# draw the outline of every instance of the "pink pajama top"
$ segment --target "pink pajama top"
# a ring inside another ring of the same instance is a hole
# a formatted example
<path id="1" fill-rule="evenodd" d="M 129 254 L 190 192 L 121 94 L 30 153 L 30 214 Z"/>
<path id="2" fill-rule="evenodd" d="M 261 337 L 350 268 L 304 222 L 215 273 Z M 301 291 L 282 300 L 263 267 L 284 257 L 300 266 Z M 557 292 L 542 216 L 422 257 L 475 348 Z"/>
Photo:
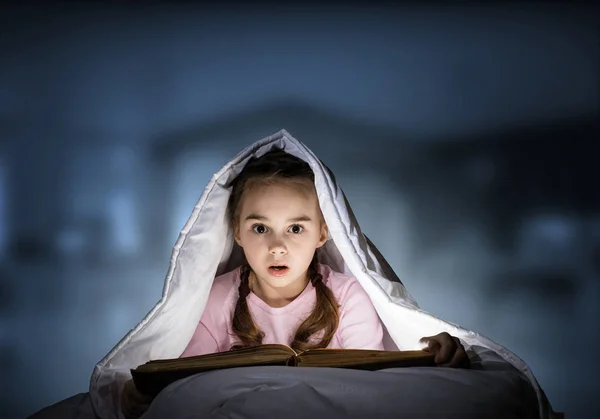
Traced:
<path id="1" fill-rule="evenodd" d="M 318 270 L 322 274 L 324 284 L 331 289 L 339 305 L 339 326 L 328 348 L 375 349 L 383 350 L 383 329 L 379 317 L 368 296 L 356 278 L 336 272 L 326 265 L 319 265 Z M 206 306 L 194 334 L 181 357 L 226 351 L 239 342 L 232 330 L 232 318 L 238 297 L 238 289 L 240 278 L 240 268 L 215 278 Z M 264 334 L 263 344 L 275 343 L 289 345 L 292 341 L 298 327 L 309 315 L 316 303 L 316 291 L 310 282 L 300 295 L 284 307 L 271 307 L 251 291 L 247 298 L 248 307 L 254 322 Z M 319 336 L 314 336 L 311 341 L 318 342 Z"/>

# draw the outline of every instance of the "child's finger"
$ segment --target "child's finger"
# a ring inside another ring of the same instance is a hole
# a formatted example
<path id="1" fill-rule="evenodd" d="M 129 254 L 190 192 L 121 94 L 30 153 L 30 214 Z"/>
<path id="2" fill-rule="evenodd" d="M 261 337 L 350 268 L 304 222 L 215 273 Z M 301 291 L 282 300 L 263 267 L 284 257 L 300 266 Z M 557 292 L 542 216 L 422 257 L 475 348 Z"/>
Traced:
<path id="1" fill-rule="evenodd" d="M 448 363 L 452 358 L 456 350 L 456 343 L 450 335 L 447 336 L 441 335 L 440 349 L 435 358 L 435 362 L 440 365 Z"/>
<path id="2" fill-rule="evenodd" d="M 424 350 L 431 353 L 436 353 L 439 351 L 440 347 L 439 343 L 436 340 L 423 338 L 419 341 L 424 345 L 423 350 Z"/>
<path id="3" fill-rule="evenodd" d="M 434 361 L 437 365 L 445 362 L 447 357 L 446 353 L 447 351 L 447 347 L 443 345 L 439 342 L 435 340 L 429 340 L 424 350 L 431 353 L 435 355 Z"/>
<path id="4" fill-rule="evenodd" d="M 470 361 L 463 346 L 458 338 L 454 338 L 456 349 L 450 361 L 441 366 L 450 367 L 467 367 L 470 365 Z"/>

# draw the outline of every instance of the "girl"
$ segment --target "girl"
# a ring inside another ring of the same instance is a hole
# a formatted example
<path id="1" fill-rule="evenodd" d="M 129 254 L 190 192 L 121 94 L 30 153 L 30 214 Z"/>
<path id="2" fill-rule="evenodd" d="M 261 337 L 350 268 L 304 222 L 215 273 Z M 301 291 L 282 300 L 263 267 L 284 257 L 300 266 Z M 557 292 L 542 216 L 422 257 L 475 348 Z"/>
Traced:
<path id="1" fill-rule="evenodd" d="M 243 250 L 245 258 L 243 265 L 230 272 L 215 278 L 208 301 L 192 338 L 181 356 L 185 357 L 271 343 L 286 344 L 299 351 L 316 348 L 383 349 L 383 329 L 379 317 L 366 292 L 355 278 L 334 271 L 329 267 L 318 263 L 318 250 L 328 240 L 328 229 L 320 209 L 312 170 L 306 162 L 283 151 L 277 150 L 250 160 L 233 182 L 228 205 L 228 218 L 234 230 L 235 241 Z M 451 366 L 461 365 L 467 358 L 460 341 L 445 333 L 424 339 L 430 342 L 429 349 L 438 353 L 436 363 Z M 123 391 L 122 408 L 126 418 L 136 418 L 145 411 L 152 399 L 138 393 L 130 380 Z"/>
<path id="2" fill-rule="evenodd" d="M 378 316 L 367 295 L 356 279 L 333 272 L 328 267 L 319 264 L 316 250 L 325 244 L 328 238 L 328 229 L 320 210 L 315 188 L 313 173 L 307 163 L 281 151 L 274 151 L 249 163 L 234 182 L 228 208 L 229 221 L 233 224 L 235 241 L 244 250 L 245 262 L 240 268 L 215 279 L 206 308 L 194 335 L 182 356 L 189 356 L 269 343 L 286 344 L 297 350 L 329 347 L 348 348 L 383 349 L 383 331 Z"/>

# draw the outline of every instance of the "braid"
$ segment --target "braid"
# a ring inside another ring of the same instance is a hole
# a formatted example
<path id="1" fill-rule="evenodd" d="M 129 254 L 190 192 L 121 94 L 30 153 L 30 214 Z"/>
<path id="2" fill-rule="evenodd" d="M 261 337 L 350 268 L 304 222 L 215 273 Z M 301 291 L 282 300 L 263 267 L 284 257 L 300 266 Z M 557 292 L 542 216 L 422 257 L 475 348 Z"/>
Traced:
<path id="1" fill-rule="evenodd" d="M 241 345 L 235 345 L 230 349 L 239 349 L 245 347 L 249 347 L 261 345 L 265 334 L 257 328 L 253 320 L 247 304 L 247 298 L 250 293 L 249 281 L 249 277 L 251 269 L 246 261 L 240 269 L 240 283 L 238 289 L 239 295 L 233 316 L 232 327 L 233 331 L 241 341 Z"/>
<path id="2" fill-rule="evenodd" d="M 319 284 L 322 284 L 323 276 L 319 273 L 316 261 L 318 259 L 314 258 L 309 266 L 308 272 L 310 277 L 310 281 L 313 287 L 315 288 L 319 287 Z"/>
<path id="3" fill-rule="evenodd" d="M 304 351 L 309 349 L 322 348 L 326 348 L 330 343 L 337 329 L 339 322 L 339 313 L 338 304 L 332 291 L 323 282 L 323 277 L 318 271 L 318 259 L 316 253 L 308 268 L 308 272 L 311 283 L 316 292 L 316 302 L 315 307 L 309 316 L 299 327 L 290 346 L 294 349 Z M 310 344 L 309 339 L 321 330 L 325 330 L 323 336 L 320 342 L 316 344 Z"/>
<path id="4" fill-rule="evenodd" d="M 241 267 L 240 270 L 240 283 L 238 288 L 239 298 L 246 299 L 250 293 L 249 280 L 250 268 L 246 261 Z"/>

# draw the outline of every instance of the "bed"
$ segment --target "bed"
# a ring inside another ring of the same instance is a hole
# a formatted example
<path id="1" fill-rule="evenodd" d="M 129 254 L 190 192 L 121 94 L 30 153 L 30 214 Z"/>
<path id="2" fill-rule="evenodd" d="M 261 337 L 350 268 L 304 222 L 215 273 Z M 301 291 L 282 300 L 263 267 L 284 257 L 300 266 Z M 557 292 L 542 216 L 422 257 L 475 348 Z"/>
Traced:
<path id="1" fill-rule="evenodd" d="M 492 351 L 482 351 L 472 362 L 471 370 L 434 367 L 402 368 L 381 370 L 376 372 L 326 368 L 249 367 L 202 373 L 175 382 L 163 390 L 155 399 L 142 419 L 240 418 L 248 419 L 272 417 L 307 418 L 329 418 L 364 417 L 417 419 L 422 418 L 534 418 L 539 417 L 536 394 L 523 374 Z M 88 393 L 81 393 L 35 413 L 30 419 L 96 419 Z"/>

